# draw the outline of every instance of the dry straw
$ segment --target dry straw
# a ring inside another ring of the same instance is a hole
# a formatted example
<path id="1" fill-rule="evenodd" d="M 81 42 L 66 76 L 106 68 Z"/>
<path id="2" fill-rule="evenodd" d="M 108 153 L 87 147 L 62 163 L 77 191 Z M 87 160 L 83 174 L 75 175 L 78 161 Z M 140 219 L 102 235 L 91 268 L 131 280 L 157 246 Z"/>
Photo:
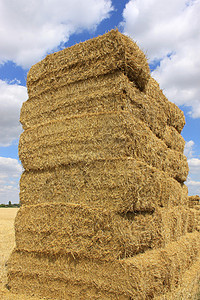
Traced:
<path id="1" fill-rule="evenodd" d="M 153 211 L 158 207 L 172 207 L 178 205 L 187 205 L 188 201 L 188 194 L 187 187 L 181 184 L 166 174 L 140 161 L 137 161 L 131 158 L 126 158 L 122 159 L 98 160 L 88 163 L 84 162 L 76 164 L 71 164 L 67 166 L 62 166 L 44 171 L 25 171 L 20 180 L 20 200 L 23 205 L 29 205 L 49 203 L 69 203 L 84 204 L 88 206 L 104 209 L 108 209 L 111 211 L 125 213 L 128 211 Z"/>
<path id="2" fill-rule="evenodd" d="M 169 102 L 154 79 L 150 77 L 149 66 L 144 54 L 132 40 L 115 30 L 104 35 L 48 56 L 30 69 L 27 80 L 29 99 L 23 104 L 20 119 L 25 131 L 20 137 L 19 148 L 19 155 L 25 170 L 20 180 L 20 200 L 22 205 L 15 220 L 16 248 L 11 256 L 8 267 L 8 285 L 13 292 L 32 294 L 53 299 L 151 299 L 164 294 L 170 294 L 181 286 L 190 271 L 197 275 L 194 267 L 198 263 L 200 247 L 199 231 L 199 205 L 196 199 L 188 198 L 187 188 L 184 184 L 188 173 L 187 160 L 183 153 L 185 143 L 180 134 L 185 122 L 183 112 L 174 104 Z"/>
<path id="3" fill-rule="evenodd" d="M 199 299 L 200 285 L 199 286 L 200 280 L 200 259 L 198 258 L 196 262 L 192 265 L 192 267 L 187 270 L 184 274 L 184 276 L 180 282 L 180 283 L 177 288 L 173 289 L 169 292 L 160 296 L 156 297 L 155 296 L 155 300 L 172 300 L 177 299 L 177 300 L 181 299 L 188 300 L 197 300 Z"/>
<path id="4" fill-rule="evenodd" d="M 169 101 L 168 100 L 163 93 L 155 79 L 151 78 L 150 78 L 147 84 L 145 89 L 145 93 L 152 99 L 155 101 L 159 102 L 161 107 L 166 111 L 167 117 L 167 122 L 169 126 L 174 126 L 180 134 L 185 124 L 185 119 L 183 111 L 182 111 L 173 103 Z"/>
<path id="5" fill-rule="evenodd" d="M 189 196 L 189 206 L 192 208 L 196 208 L 197 210 L 199 206 L 200 208 L 200 197 L 197 195 L 193 196 Z"/>
<path id="6" fill-rule="evenodd" d="M 166 172 L 171 176 L 181 182 L 186 180 L 188 173 L 188 168 L 187 159 L 182 153 L 169 149 L 163 141 L 156 137 L 148 127 L 146 127 L 144 122 L 134 119 L 130 113 L 126 112 L 106 112 L 104 113 L 83 114 L 44 124 L 25 131 L 20 137 L 19 148 L 19 156 L 25 169 L 27 170 L 34 169 L 45 169 L 54 167 L 57 165 L 64 165 L 72 163 L 77 163 L 81 161 L 91 161 L 99 159 L 105 159 L 127 157 L 131 157 L 145 162 L 151 166 Z"/>
<path id="7" fill-rule="evenodd" d="M 91 295 L 91 299 L 96 299 L 96 295 L 101 295 L 102 299 L 151 299 L 157 296 L 162 295 L 175 289 L 181 283 L 186 271 L 193 266 L 197 260 L 199 255 L 200 243 L 199 234 L 196 232 L 188 234 L 177 241 L 169 244 L 164 248 L 154 250 L 150 250 L 143 254 L 137 255 L 133 258 L 110 261 L 105 261 L 86 259 L 79 259 L 66 255 L 47 255 L 42 253 L 38 253 L 23 251 L 15 251 L 9 264 L 9 283 L 13 292 L 33 292 L 34 294 L 55 299 L 63 299 L 64 295 L 76 300 L 76 297 L 82 299 L 87 296 Z"/>
<path id="8" fill-rule="evenodd" d="M 48 56 L 42 61 L 31 68 L 28 75 L 27 84 L 29 95 L 31 97 L 38 93 L 44 92 L 49 89 L 55 89 L 60 87 L 63 81 L 67 84 L 74 82 L 88 79 L 88 78 L 113 72 L 117 70 L 122 70 L 128 77 L 130 81 L 134 81 L 142 91 L 149 79 L 150 75 L 148 63 L 144 54 L 132 40 L 118 32 L 118 30 L 112 30 L 104 35 L 66 49 Z"/>
<path id="9" fill-rule="evenodd" d="M 197 225 L 198 223 L 197 229 L 200 233 L 200 197 L 197 195 L 193 196 L 189 196 L 189 206 L 191 209 L 191 211 L 195 214 Z"/>
<path id="10" fill-rule="evenodd" d="M 196 228 L 194 214 L 188 209 L 184 207 L 165 209 L 157 209 L 154 213 L 148 212 L 144 214 L 139 212 L 117 215 L 101 209 L 96 209 L 82 205 L 70 204 L 48 204 L 24 207 L 19 212 L 15 222 L 16 246 L 22 251 L 33 251 L 51 254 L 70 254 L 74 256 L 100 259 L 121 258 L 129 257 L 149 249 L 165 246 L 168 243 L 177 239 L 188 232 L 193 232 Z"/>
<path id="11" fill-rule="evenodd" d="M 70 116 L 82 113 L 91 113 L 107 111 L 121 111 L 123 110 L 131 112 L 134 117 L 144 121 L 147 125 L 155 134 L 166 142 L 167 146 L 183 153 L 185 143 L 180 134 L 172 127 L 166 125 L 168 119 L 167 108 L 160 105 L 160 102 L 140 92 L 127 78 L 122 72 L 118 71 L 107 75 L 88 79 L 71 85 L 67 85 L 57 90 L 44 95 L 34 97 L 23 103 L 20 120 L 23 125 L 24 129 L 49 121 L 61 119 L 66 116 Z"/>

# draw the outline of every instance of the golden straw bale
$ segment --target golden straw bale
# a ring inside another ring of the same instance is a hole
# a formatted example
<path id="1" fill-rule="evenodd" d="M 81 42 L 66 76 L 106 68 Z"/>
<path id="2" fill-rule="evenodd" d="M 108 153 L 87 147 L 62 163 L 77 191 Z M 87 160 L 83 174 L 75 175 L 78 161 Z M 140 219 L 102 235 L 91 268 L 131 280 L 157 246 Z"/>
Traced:
<path id="1" fill-rule="evenodd" d="M 185 272 L 183 277 L 178 286 L 178 287 L 167 293 L 163 295 L 153 298 L 156 300 L 177 300 L 181 299 L 188 300 L 198 300 L 199 298 L 199 290 L 200 274 L 199 269 L 200 271 L 200 256 L 197 261 L 193 264 L 191 268 L 190 268 Z"/>
<path id="2" fill-rule="evenodd" d="M 173 103 L 172 103 L 166 98 L 155 79 L 151 77 L 148 82 L 145 89 L 145 93 L 152 99 L 153 99 L 160 103 L 161 107 L 165 110 L 167 117 L 167 123 L 169 126 L 173 126 L 180 134 L 185 124 L 185 119 L 183 111 L 182 111 Z"/>
<path id="3" fill-rule="evenodd" d="M 73 294 L 71 287 L 68 295 L 68 286 L 72 284 L 75 286 L 74 296 L 78 289 L 81 299 L 88 298 L 88 295 L 96 290 L 98 294 L 101 290 L 102 294 L 102 299 L 113 299 L 113 295 L 117 295 L 119 299 L 151 299 L 157 296 L 162 295 L 175 289 L 184 279 L 184 274 L 198 261 L 200 246 L 200 233 L 194 232 L 180 238 L 177 242 L 173 242 L 169 244 L 164 248 L 154 250 L 150 250 L 143 254 L 140 254 L 134 257 L 120 260 L 104 261 L 86 258 L 82 259 L 67 255 L 47 255 L 41 252 L 14 251 L 9 262 L 8 284 L 13 292 L 24 292 L 29 293 L 33 290 L 35 295 L 41 295 L 53 299 L 62 299 L 58 295 L 61 290 L 66 299 Z M 105 298 L 103 298 L 103 292 L 105 292 Z"/>
<path id="4" fill-rule="evenodd" d="M 107 211 L 94 209 L 90 207 L 72 204 L 61 204 L 47 204 L 35 206 L 27 206 L 20 209 L 15 222 L 16 246 L 18 249 L 23 250 L 49 253 L 50 254 L 71 254 L 80 257 L 85 257 L 102 258 L 106 259 L 123 257 L 135 253 L 143 252 L 146 245 L 139 240 L 139 232 L 136 232 L 135 236 L 132 235 L 130 226 L 128 221 L 119 216 L 113 214 Z"/>
<path id="5" fill-rule="evenodd" d="M 69 85 L 66 84 L 55 91 L 50 90 L 44 94 L 30 98 L 29 100 L 23 103 L 21 111 L 20 120 L 24 129 L 26 129 L 39 124 L 61 119 L 66 116 L 69 116 L 81 113 L 90 113 L 108 111 L 128 111 L 132 113 L 134 117 L 138 118 L 146 123 L 147 125 L 156 135 L 164 140 L 167 146 L 178 151 L 183 152 L 184 148 L 184 141 L 180 134 L 172 127 L 166 126 L 168 117 L 162 105 L 154 99 L 141 92 L 122 72 L 117 71 L 114 73 L 108 74 L 104 76 L 100 76 Z"/>
<path id="6" fill-rule="evenodd" d="M 45 169 L 54 167 L 59 165 L 63 165 L 85 161 L 89 162 L 93 160 L 104 159 L 127 157 L 132 157 L 147 163 L 152 166 L 166 172 L 171 176 L 181 182 L 186 180 L 188 172 L 188 166 L 186 157 L 183 154 L 168 148 L 163 141 L 156 137 L 152 132 L 145 124 L 139 120 L 136 121 L 130 113 L 126 112 L 106 112 L 108 113 L 84 114 L 71 117 L 58 121 L 50 122 L 25 131 L 20 137 L 19 146 L 19 156 L 23 165 L 26 170 L 35 169 Z"/>
<path id="7" fill-rule="evenodd" d="M 160 138 L 165 142 L 168 147 L 183 153 L 185 145 L 185 142 L 183 138 L 177 130 L 175 122 L 168 125 L 168 112 L 164 106 L 155 98 L 150 97 L 144 93 L 140 92 L 137 88 L 134 87 L 126 89 L 126 93 L 130 100 L 130 105 L 128 102 L 128 108 L 134 116 L 138 118 L 142 121 L 145 122 L 155 135 Z M 167 100 L 169 106 L 172 104 Z M 175 106 L 175 113 L 177 110 Z M 179 116 L 176 117 L 179 118 Z"/>
<path id="8" fill-rule="evenodd" d="M 103 208 L 120 213 L 124 213 L 128 211 L 153 211 L 157 207 L 171 207 L 177 205 L 188 205 L 188 191 L 186 186 L 181 184 L 166 174 L 142 162 L 129 158 L 122 159 L 98 160 L 88 163 L 83 162 L 66 166 L 62 166 L 43 171 L 26 171 L 22 174 L 20 182 L 20 203 L 23 205 L 28 205 L 57 202 L 83 204 L 93 207 L 99 208 Z"/>
<path id="9" fill-rule="evenodd" d="M 194 203 L 199 204 L 200 200 L 200 196 L 198 195 L 192 195 L 194 196 L 189 196 L 189 201 L 193 201 L 192 202 L 194 201 Z"/>
<path id="10" fill-rule="evenodd" d="M 170 126 L 166 126 L 166 128 L 163 135 L 163 140 L 168 147 L 175 150 L 180 152 L 183 153 L 184 151 L 185 145 L 185 141 L 183 137 L 179 134 L 175 128 Z"/>
<path id="11" fill-rule="evenodd" d="M 176 128 L 179 133 L 181 133 L 182 130 L 185 125 L 185 117 L 183 111 L 175 104 L 169 101 L 168 100 L 169 110 L 167 111 L 168 115 L 168 125 L 173 127 Z"/>
<path id="12" fill-rule="evenodd" d="M 194 219 L 196 224 L 197 224 L 196 229 L 198 231 L 200 231 L 200 207 L 196 208 L 197 207 L 193 208 L 190 208 L 190 210 L 193 214 L 194 215 L 193 218 Z"/>
<path id="13" fill-rule="evenodd" d="M 39 275 L 34 271 L 31 273 L 26 271 L 18 273 L 17 275 L 15 271 L 9 273 L 9 278 L 11 283 L 11 287 L 9 286 L 11 292 L 20 294 L 20 296 L 22 292 L 28 296 L 32 295 L 36 295 L 41 299 L 61 299 L 80 300 L 91 299 L 112 300 L 114 299 L 127 300 L 131 299 L 127 296 L 123 295 L 120 291 L 114 292 L 107 291 L 103 290 L 101 286 L 97 286 L 93 284 L 80 280 L 67 280 L 61 280 L 59 278 L 43 276 L 40 271 Z M 31 259 L 31 261 L 35 266 L 37 263 L 35 260 Z M 44 256 L 40 256 L 43 264 Z M 23 252 L 23 258 L 25 258 L 26 253 L 25 256 Z M 39 256 L 36 257 L 39 259 Z M 24 287 L 22 291 L 23 285 Z"/>
<path id="14" fill-rule="evenodd" d="M 65 80 L 67 84 L 100 75 L 110 73 L 116 70 L 122 70 L 128 76 L 130 80 L 135 82 L 138 87 L 143 90 L 150 77 L 150 72 L 148 63 L 144 53 L 139 48 L 132 40 L 116 30 L 113 30 L 101 36 L 73 46 L 49 55 L 43 60 L 32 67 L 28 73 L 27 84 L 29 96 L 32 97 L 35 93 L 42 92 L 50 86 L 55 90 L 60 83 L 60 79 Z"/>
<path id="15" fill-rule="evenodd" d="M 196 221 L 198 225 L 197 228 L 198 231 L 200 231 L 200 197 L 197 195 L 193 196 L 189 196 L 189 206 L 191 209 L 191 211 L 193 211 L 195 215 Z"/>
<path id="16" fill-rule="evenodd" d="M 65 85 L 62 89 L 48 93 L 48 95 L 32 98 L 25 102 L 22 106 L 20 120 L 25 130 L 26 129 L 35 125 L 36 125 L 54 120 L 61 119 L 66 116 L 82 113 L 87 113 L 122 110 L 131 111 L 133 115 L 145 121 L 152 130 L 157 134 L 164 131 L 166 126 L 166 120 L 165 111 L 160 109 L 160 107 L 155 101 L 151 101 L 132 84 L 123 73 L 119 71 L 115 72 L 115 73 L 104 76 L 100 76 L 94 79 L 89 79 L 75 85 L 76 88 L 71 91 L 69 85 Z"/>
<path id="17" fill-rule="evenodd" d="M 189 196 L 189 207 L 198 209 L 198 206 L 200 206 L 200 197 L 197 195 L 192 195 L 194 196 Z"/>
<path id="18" fill-rule="evenodd" d="M 29 251 L 43 252 L 51 254 L 70 254 L 80 257 L 89 257 L 103 259 L 111 259 L 129 257 L 153 248 L 163 247 L 168 243 L 176 240 L 181 236 L 196 229 L 197 224 L 195 222 L 194 215 L 187 207 L 182 207 L 167 209 L 159 208 L 152 213 L 130 212 L 122 215 L 114 214 L 108 211 L 75 204 L 42 204 L 34 206 L 24 206 L 20 210 L 15 221 L 15 226 L 16 246 L 18 250 Z"/>
<path id="19" fill-rule="evenodd" d="M 12 254 L 8 263 L 8 287 L 12 292 L 30 294 L 51 299 L 151 299 L 177 291 L 187 277 L 188 272 L 195 275 L 200 253 L 200 222 L 199 197 L 188 197 L 188 190 L 184 183 L 189 171 L 186 157 L 183 153 L 185 144 L 184 140 L 180 134 L 185 122 L 184 114 L 176 105 L 168 101 L 157 83 L 150 75 L 148 63 L 144 54 L 132 40 L 114 29 L 104 35 L 47 56 L 44 60 L 33 66 L 28 74 L 27 82 L 29 98 L 23 105 L 20 117 L 24 130 L 19 140 L 19 156 L 24 168 L 20 183 L 20 201 L 22 205 L 19 210 L 15 222 L 16 247 Z"/>
<path id="20" fill-rule="evenodd" d="M 88 113 L 106 111 L 117 110 L 118 105 L 128 105 L 124 102 L 125 98 L 122 90 L 127 86 L 127 77 L 120 71 L 115 71 L 117 72 L 107 74 L 103 76 L 101 75 L 97 77 L 89 78 L 86 80 L 71 84 L 66 84 L 65 80 L 62 85 L 60 85 L 58 89 L 50 89 L 45 93 L 33 97 L 29 97 L 29 99 L 23 103 L 20 115 L 20 121 L 22 124 L 24 129 L 53 120 L 60 119 L 66 116 L 75 115 L 81 113 Z M 134 83 L 130 83 L 131 87 Z"/>

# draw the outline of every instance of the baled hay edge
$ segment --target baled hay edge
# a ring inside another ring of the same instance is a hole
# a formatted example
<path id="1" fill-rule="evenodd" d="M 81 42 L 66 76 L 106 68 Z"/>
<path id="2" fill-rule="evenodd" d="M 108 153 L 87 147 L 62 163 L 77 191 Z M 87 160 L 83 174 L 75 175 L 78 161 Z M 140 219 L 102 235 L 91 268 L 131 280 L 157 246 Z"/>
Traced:
<path id="1" fill-rule="evenodd" d="M 155 297 L 155 300 L 178 300 L 182 299 L 187 300 L 197 300 L 199 299 L 200 281 L 200 257 L 199 257 L 196 262 L 192 265 L 192 267 L 187 270 L 184 274 L 184 276 L 181 281 L 177 288 L 161 296 Z"/>
<path id="2" fill-rule="evenodd" d="M 98 160 L 88 163 L 69 164 L 68 166 L 62 166 L 43 171 L 25 171 L 22 175 L 20 181 L 20 203 L 23 205 L 30 205 L 46 203 L 58 203 L 56 202 L 83 204 L 96 208 L 108 209 L 110 211 L 125 213 L 128 211 L 153 211 L 158 207 L 171 207 L 177 205 L 188 205 L 188 193 L 187 186 L 181 184 L 166 174 L 142 162 L 129 158 L 122 159 Z"/>
<path id="3" fill-rule="evenodd" d="M 89 294 L 92 288 L 114 294 L 121 295 L 135 299 L 149 299 L 174 290 L 182 282 L 185 273 L 197 260 L 199 256 L 200 244 L 200 233 L 194 232 L 183 237 L 177 242 L 170 243 L 164 248 L 148 251 L 133 258 L 108 262 L 92 260 L 79 260 L 72 257 L 64 256 L 49 256 L 37 253 L 21 252 L 14 251 L 10 259 L 8 278 L 11 291 L 20 293 L 26 289 L 34 288 L 36 294 L 52 298 L 55 298 L 60 289 L 65 290 L 65 294 L 69 295 L 67 291 L 68 282 L 82 285 L 81 291 L 86 290 L 85 286 L 92 285 L 91 289 L 87 293 Z M 51 282 L 51 289 L 45 288 L 42 294 L 40 294 L 40 285 L 48 281 Z"/>
<path id="4" fill-rule="evenodd" d="M 134 119 L 130 113 L 126 112 L 109 112 L 103 113 L 78 115 L 73 117 L 64 119 L 61 121 L 55 121 L 27 130 L 21 135 L 19 143 L 19 156 L 25 170 L 36 169 L 42 169 L 51 168 L 57 165 L 76 163 L 82 161 L 90 161 L 100 159 L 104 159 L 126 157 L 131 157 L 146 162 L 150 165 L 168 173 L 168 174 L 183 183 L 186 179 L 188 174 L 188 166 L 186 157 L 181 153 L 167 148 L 164 142 L 155 136 L 145 123 Z"/>
<path id="5" fill-rule="evenodd" d="M 139 91 L 136 87 L 132 86 L 123 74 L 117 72 L 115 77 L 111 74 L 100 80 L 98 89 L 92 92 L 91 80 L 88 80 L 88 87 L 85 95 L 79 94 L 78 87 L 76 90 L 76 95 L 67 95 L 64 90 L 53 91 L 53 96 L 47 98 L 45 97 L 37 99 L 38 101 L 29 100 L 23 103 L 20 116 L 20 120 L 25 130 L 36 125 L 45 123 L 81 113 L 90 113 L 108 111 L 119 111 L 123 110 L 131 112 L 133 116 L 145 122 L 147 125 L 156 135 L 164 140 L 167 146 L 183 153 L 185 144 L 184 140 L 180 134 L 172 127 L 166 125 L 168 118 L 165 111 L 161 105 L 152 98 L 151 99 Z M 98 80 L 96 78 L 96 83 L 92 82 L 96 88 Z M 87 86 L 87 82 L 83 84 L 84 88 Z"/>
<path id="6" fill-rule="evenodd" d="M 189 205 L 192 209 L 193 207 L 196 208 L 199 206 L 200 208 L 200 197 L 197 195 L 192 195 L 194 196 L 189 196 L 189 200 L 188 198 L 189 202 Z"/>
<path id="7" fill-rule="evenodd" d="M 85 79 L 92 76 L 90 74 L 94 76 L 119 69 L 124 71 L 132 81 L 135 81 L 139 88 L 143 89 L 148 81 L 150 76 L 149 66 L 146 58 L 144 54 L 134 42 L 129 38 L 118 32 L 118 30 L 111 30 L 110 32 L 98 37 L 63 50 L 49 55 L 42 61 L 33 66 L 28 73 L 27 82 L 28 91 L 30 95 L 33 88 L 34 91 L 41 80 L 43 86 L 49 86 L 58 77 L 62 76 L 63 71 L 68 73 L 67 77 L 76 81 L 81 79 Z M 73 74 L 69 74 L 71 70 Z M 75 71 L 77 67 L 78 72 Z"/>
<path id="8" fill-rule="evenodd" d="M 189 232 L 193 232 L 197 227 L 195 215 L 189 208 L 182 207 L 167 209 L 160 208 L 153 213 L 149 213 L 143 214 L 139 212 L 135 213 L 129 213 L 125 215 L 117 215 L 105 210 L 97 209 L 81 205 L 67 204 L 61 204 L 48 204 L 32 206 L 26 206 L 19 209 L 15 222 L 16 248 L 21 250 L 41 252 L 52 254 L 71 254 L 75 256 L 82 257 L 105 259 L 130 257 L 147 250 L 164 246 L 171 241 L 175 241 L 181 236 Z"/>
<path id="9" fill-rule="evenodd" d="M 155 101 L 160 102 L 160 104 L 165 110 L 166 108 L 166 113 L 168 117 L 168 124 L 169 126 L 173 126 L 180 134 L 185 124 L 185 117 L 183 111 L 177 106 L 173 103 L 169 101 L 163 93 L 159 86 L 159 85 L 154 78 L 150 77 L 150 78 L 146 86 L 145 91 L 146 95 Z"/>

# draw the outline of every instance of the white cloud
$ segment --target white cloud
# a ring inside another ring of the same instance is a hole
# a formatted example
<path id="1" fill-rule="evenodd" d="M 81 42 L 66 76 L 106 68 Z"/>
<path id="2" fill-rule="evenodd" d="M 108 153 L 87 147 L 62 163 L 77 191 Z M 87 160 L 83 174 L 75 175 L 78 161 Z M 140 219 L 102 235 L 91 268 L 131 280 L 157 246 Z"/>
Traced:
<path id="1" fill-rule="evenodd" d="M 190 141 L 185 143 L 184 155 L 189 159 L 192 158 L 193 154 L 194 153 L 193 148 L 195 144 L 194 141 L 190 140 Z"/>
<path id="2" fill-rule="evenodd" d="M 0 157 L 0 178 L 11 177 L 18 177 L 19 174 L 21 174 L 22 168 L 17 159 L 8 158 L 4 157 Z"/>
<path id="3" fill-rule="evenodd" d="M 200 117 L 200 87 L 199 83 L 200 73 L 200 42 L 200 17 L 199 19 L 200 4 L 200 0 L 170 0 L 166 1 L 154 0 L 130 0 L 127 4 L 123 12 L 124 22 L 123 21 L 124 32 L 131 36 L 147 54 L 151 62 L 156 60 L 161 61 L 160 66 L 151 74 L 160 84 L 169 100 L 174 102 L 178 105 L 185 105 L 191 107 L 191 112 L 192 117 L 196 118 Z"/>
<path id="4" fill-rule="evenodd" d="M 194 181 L 189 179 L 186 183 L 188 187 L 189 194 L 190 196 L 195 195 L 200 195 L 200 181 Z"/>
<path id="5" fill-rule="evenodd" d="M 199 174 L 200 176 L 200 159 L 196 158 L 192 158 L 188 160 L 188 163 L 190 171 L 192 174 Z"/>
<path id="6" fill-rule="evenodd" d="M 188 185 L 194 186 L 198 186 L 200 189 L 200 181 L 195 181 L 189 180 L 188 183 Z"/>
<path id="7" fill-rule="evenodd" d="M 20 109 L 23 101 L 24 101 L 28 98 L 27 94 L 27 90 L 25 87 L 15 84 L 8 84 L 7 82 L 0 80 L 0 108 L 1 106 L 0 115 L 0 146 L 9 146 L 12 142 L 14 140 L 18 138 L 20 133 L 21 133 L 21 126 L 19 122 Z"/>
<path id="8" fill-rule="evenodd" d="M 18 161 L 15 159 L 0 157 L 0 203 L 7 203 L 10 201 L 13 203 L 18 203 L 19 201 L 19 180 L 22 170 L 22 168 Z"/>
<path id="9" fill-rule="evenodd" d="M 29 1 L 23 0 L 12 0 L 6 1 L 0 0 L 0 38 L 1 42 L 0 49 L 0 62 L 11 60 L 23 67 L 29 67 L 33 64 L 41 59 L 45 54 L 68 40 L 70 35 L 77 32 L 85 30 L 94 30 L 99 23 L 104 19 L 109 17 L 109 13 L 113 10 L 111 0 L 72 0 L 48 0 L 50 1 L 40 0 Z"/>
<path id="10" fill-rule="evenodd" d="M 189 174 L 186 184 L 188 187 L 189 195 L 200 195 L 200 160 L 197 156 L 194 150 L 195 146 L 195 145 L 194 141 L 190 140 L 189 142 L 186 142 L 184 154 L 187 156 L 188 160 L 189 170 Z"/>

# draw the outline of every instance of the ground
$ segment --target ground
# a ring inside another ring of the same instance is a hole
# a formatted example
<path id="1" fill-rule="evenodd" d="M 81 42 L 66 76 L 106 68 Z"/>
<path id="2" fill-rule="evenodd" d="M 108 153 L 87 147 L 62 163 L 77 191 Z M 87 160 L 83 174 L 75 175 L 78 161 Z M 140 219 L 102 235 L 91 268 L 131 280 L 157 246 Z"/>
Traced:
<path id="1" fill-rule="evenodd" d="M 0 299 L 3 300 L 38 300 L 38 298 L 32 297 L 28 297 L 24 295 L 20 295 L 12 294 L 6 289 L 7 276 L 6 263 L 15 245 L 14 226 L 14 221 L 18 208 L 0 208 Z"/>

